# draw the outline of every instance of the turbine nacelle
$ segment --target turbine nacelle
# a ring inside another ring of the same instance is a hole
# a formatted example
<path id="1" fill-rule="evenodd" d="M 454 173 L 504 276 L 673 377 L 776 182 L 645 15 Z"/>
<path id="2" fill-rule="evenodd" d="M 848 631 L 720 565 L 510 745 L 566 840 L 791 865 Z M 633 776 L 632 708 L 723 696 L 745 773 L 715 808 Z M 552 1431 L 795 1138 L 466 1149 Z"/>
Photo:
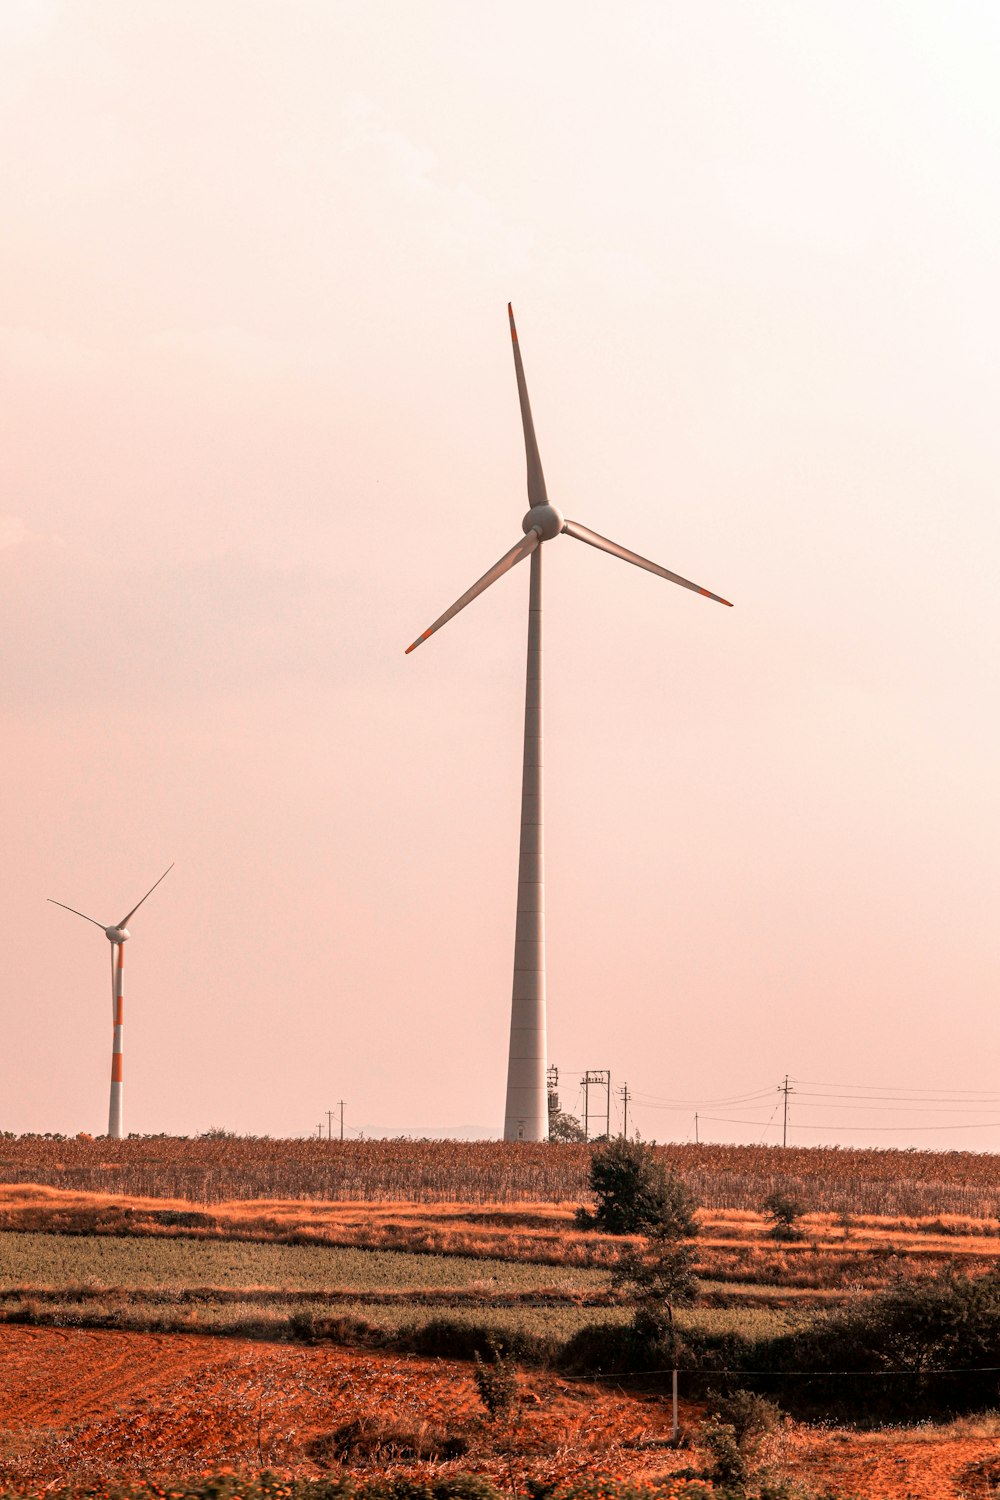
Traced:
<path id="1" fill-rule="evenodd" d="M 557 508 L 547 502 L 545 504 L 532 506 L 522 519 L 522 528 L 526 535 L 532 531 L 536 532 L 541 542 L 551 540 L 562 532 L 565 526 L 565 519 Z"/>
<path id="2" fill-rule="evenodd" d="M 729 601 L 677 574 L 606 538 L 577 522 L 565 519 L 562 514 L 548 499 L 532 418 L 512 309 L 508 304 L 515 368 L 525 444 L 527 487 L 530 508 L 522 519 L 523 538 L 512 548 L 405 650 L 408 655 L 507 572 L 531 555 L 543 543 L 564 534 L 712 600 L 728 606 Z"/>
<path id="3" fill-rule="evenodd" d="M 104 929 L 106 937 L 113 944 L 121 944 L 130 937 L 129 930 L 123 925 L 118 926 L 110 926 Z"/>

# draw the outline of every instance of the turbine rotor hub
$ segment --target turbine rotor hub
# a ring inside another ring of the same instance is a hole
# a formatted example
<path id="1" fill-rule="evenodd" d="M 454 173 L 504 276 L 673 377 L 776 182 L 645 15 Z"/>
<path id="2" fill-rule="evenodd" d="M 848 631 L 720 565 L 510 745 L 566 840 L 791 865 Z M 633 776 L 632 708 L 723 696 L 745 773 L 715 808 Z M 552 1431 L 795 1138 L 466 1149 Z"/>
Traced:
<path id="1" fill-rule="evenodd" d="M 526 535 L 534 530 L 542 541 L 550 540 L 560 534 L 565 524 L 564 518 L 558 509 L 550 504 L 532 506 L 522 519 L 522 529 Z"/>
<path id="2" fill-rule="evenodd" d="M 126 927 L 110 926 L 104 930 L 109 941 L 113 944 L 120 944 L 129 938 L 130 934 Z"/>

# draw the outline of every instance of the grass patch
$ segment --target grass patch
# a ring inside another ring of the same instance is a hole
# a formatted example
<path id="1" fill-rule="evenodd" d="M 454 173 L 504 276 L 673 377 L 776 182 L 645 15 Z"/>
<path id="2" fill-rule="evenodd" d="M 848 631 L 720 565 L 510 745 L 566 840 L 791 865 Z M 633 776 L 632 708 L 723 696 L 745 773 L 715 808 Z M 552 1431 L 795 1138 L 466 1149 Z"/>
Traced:
<path id="1" fill-rule="evenodd" d="M 607 1274 L 601 1270 L 479 1258 L 385 1250 L 176 1238 L 122 1238 L 9 1231 L 0 1235 L 0 1288 L 88 1286 L 94 1288 L 264 1288 L 301 1290 L 406 1291 L 464 1288 L 487 1295 L 548 1289 L 575 1294 L 600 1293 L 607 1285 Z"/>
<path id="2" fill-rule="evenodd" d="M 623 1306 L 524 1305 L 511 1307 L 399 1302 L 384 1304 L 359 1298 L 329 1302 L 316 1298 L 268 1300 L 266 1293 L 249 1299 L 181 1301 L 169 1294 L 158 1298 L 155 1291 L 144 1295 L 132 1292 L 60 1298 L 59 1294 L 26 1295 L 0 1302 L 0 1322 L 64 1328 L 95 1328 L 136 1332 L 195 1333 L 278 1341 L 319 1339 L 340 1343 L 400 1343 L 416 1352 L 471 1359 L 477 1337 L 485 1349 L 491 1332 L 510 1347 L 523 1347 L 533 1362 L 543 1348 L 547 1359 L 587 1329 L 624 1329 L 632 1312 Z M 695 1307 L 678 1311 L 678 1329 L 704 1339 L 772 1340 L 792 1333 L 804 1320 L 773 1309 Z M 435 1342 L 435 1330 L 448 1330 L 443 1343 Z"/>

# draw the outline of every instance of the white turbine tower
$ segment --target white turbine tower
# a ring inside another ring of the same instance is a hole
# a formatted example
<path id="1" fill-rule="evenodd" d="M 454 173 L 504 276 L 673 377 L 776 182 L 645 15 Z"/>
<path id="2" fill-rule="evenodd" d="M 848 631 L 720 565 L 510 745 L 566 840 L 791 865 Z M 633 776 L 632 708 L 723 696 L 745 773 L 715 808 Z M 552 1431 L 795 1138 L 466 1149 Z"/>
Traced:
<path id="1" fill-rule="evenodd" d="M 123 959 L 124 943 L 130 936 L 126 924 L 173 867 L 173 862 L 139 902 L 116 924 L 107 926 L 79 911 L 51 898 L 47 898 L 50 902 L 78 915 L 102 929 L 111 944 L 111 977 L 113 1020 L 113 1043 L 108 1136 L 120 1140 L 123 1134 L 123 1036 L 124 1014 L 123 989 Z"/>
<path id="2" fill-rule="evenodd" d="M 542 1141 L 548 1137 L 545 976 L 543 820 L 542 645 L 542 545 L 563 533 L 727 606 L 730 602 L 566 518 L 548 499 L 533 423 L 511 304 L 507 304 L 526 452 L 529 509 L 522 520 L 523 538 L 406 649 L 408 654 L 524 558 L 531 558 L 518 889 L 510 1041 L 504 1131 L 504 1140 Z"/>

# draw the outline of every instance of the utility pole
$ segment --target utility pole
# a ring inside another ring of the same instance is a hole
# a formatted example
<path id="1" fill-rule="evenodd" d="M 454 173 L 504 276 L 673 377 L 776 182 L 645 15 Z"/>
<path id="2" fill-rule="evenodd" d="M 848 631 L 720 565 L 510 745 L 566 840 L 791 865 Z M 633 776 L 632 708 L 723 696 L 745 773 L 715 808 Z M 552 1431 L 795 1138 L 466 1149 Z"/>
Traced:
<path id="1" fill-rule="evenodd" d="M 322 1122 L 318 1122 L 317 1131 L 318 1139 L 322 1139 Z"/>
<path id="2" fill-rule="evenodd" d="M 328 1124 L 328 1134 L 327 1136 L 328 1140 L 332 1138 L 332 1120 L 333 1110 L 327 1110 L 326 1113 Z"/>
<path id="3" fill-rule="evenodd" d="M 788 1075 L 786 1073 L 783 1084 L 778 1086 L 778 1091 L 784 1094 L 783 1116 L 783 1147 L 787 1147 L 788 1117 L 788 1105 L 789 1095 L 795 1091 L 790 1084 Z"/>
<path id="4" fill-rule="evenodd" d="M 340 1140 L 343 1141 L 344 1137 L 344 1107 L 345 1101 L 339 1101 L 340 1121 Z"/>
<path id="5" fill-rule="evenodd" d="M 631 1095 L 626 1082 L 619 1091 L 623 1101 L 623 1129 L 622 1134 L 624 1139 L 628 1139 L 628 1105 Z"/>
<path id="6" fill-rule="evenodd" d="M 699 1144 L 699 1119 L 697 1111 L 694 1117 L 695 1145 Z"/>
<path id="7" fill-rule="evenodd" d="M 611 1074 L 609 1070 L 587 1070 L 582 1081 L 584 1092 L 584 1119 L 585 1139 L 589 1139 L 589 1087 L 593 1085 L 603 1088 L 606 1093 L 606 1107 L 603 1117 L 605 1124 L 604 1136 L 610 1137 Z"/>

